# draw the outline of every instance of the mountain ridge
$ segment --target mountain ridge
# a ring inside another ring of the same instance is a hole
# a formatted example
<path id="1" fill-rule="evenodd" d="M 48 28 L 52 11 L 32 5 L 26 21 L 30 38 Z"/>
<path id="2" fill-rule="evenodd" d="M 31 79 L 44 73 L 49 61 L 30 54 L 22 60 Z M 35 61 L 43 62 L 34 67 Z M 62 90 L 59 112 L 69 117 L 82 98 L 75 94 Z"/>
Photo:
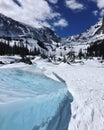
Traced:
<path id="1" fill-rule="evenodd" d="M 55 56 L 53 57 L 63 56 L 67 55 L 73 49 L 74 52 L 78 54 L 80 49 L 85 50 L 86 50 L 89 45 L 93 43 L 98 43 L 96 42 L 100 40 L 104 40 L 104 18 L 88 29 L 84 32 L 80 34 L 68 37 L 63 39 L 56 35 L 54 31 L 47 27 L 39 28 L 37 29 L 14 20 L 2 14 L 0 14 L 0 39 L 7 39 L 8 37 L 12 40 L 11 44 L 13 45 L 16 42 L 20 44 L 19 41 L 22 41 L 22 45 L 23 44 L 28 47 L 29 50 L 33 50 L 36 49 L 40 54 L 44 54 L 47 56 Z"/>
<path id="2" fill-rule="evenodd" d="M 67 45 L 72 44 L 83 44 L 92 43 L 90 42 L 95 41 L 102 38 L 104 39 L 104 18 L 102 18 L 102 19 L 97 22 L 97 23 L 93 25 L 88 29 L 84 32 L 80 34 L 74 35 L 64 39 L 63 41 L 65 46 L 66 43 Z"/>
<path id="3" fill-rule="evenodd" d="M 54 31 L 47 27 L 40 28 L 38 29 L 33 27 L 29 25 L 27 25 L 25 24 L 12 19 L 12 18 L 6 16 L 0 13 L 0 36 L 4 36 L 2 35 L 14 37 L 17 36 L 23 36 L 30 35 L 34 38 L 37 39 L 39 36 L 39 38 L 42 37 L 44 38 L 39 40 L 41 40 L 49 42 L 51 42 L 49 38 L 49 37 L 46 36 L 47 32 L 50 33 L 50 38 L 55 41 L 57 42 L 60 41 L 60 37 L 55 34 Z M 2 34 L 1 32 L 2 30 Z"/>

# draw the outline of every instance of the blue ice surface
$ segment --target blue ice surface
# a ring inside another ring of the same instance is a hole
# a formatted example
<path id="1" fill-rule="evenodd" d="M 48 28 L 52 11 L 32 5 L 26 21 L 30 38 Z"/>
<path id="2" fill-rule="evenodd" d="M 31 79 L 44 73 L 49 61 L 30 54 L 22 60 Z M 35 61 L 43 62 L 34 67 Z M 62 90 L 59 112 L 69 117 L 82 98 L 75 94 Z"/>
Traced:
<path id="1" fill-rule="evenodd" d="M 28 97 L 32 97 L 30 96 L 36 97 L 34 96 L 40 95 L 49 94 L 63 88 L 64 87 L 65 87 L 67 86 L 63 83 L 58 82 L 49 78 L 44 75 L 39 73 L 40 74 L 35 73 L 37 74 L 24 70 L 23 70 L 19 68 L 15 68 L 13 69 L 0 69 L 0 83 L 1 91 L 5 89 L 6 90 L 5 92 L 9 91 L 11 93 L 9 93 L 12 97 L 12 93 L 14 90 L 14 94 L 15 94 L 19 92 L 19 96 Z"/>
<path id="2" fill-rule="evenodd" d="M 58 117 L 56 118 L 56 114 L 58 116 L 60 117 L 58 110 L 62 111 L 65 113 L 70 106 L 70 102 L 72 101 L 72 97 L 68 92 L 65 84 L 63 83 L 58 82 L 46 77 L 46 76 L 41 73 L 35 73 L 34 70 L 33 65 L 30 69 L 33 69 L 33 73 L 32 71 L 27 71 L 28 69 L 18 68 L 8 69 L 0 69 L 0 130 L 46 130 L 49 128 L 51 130 L 50 126 L 55 125 L 56 128 L 53 127 L 52 130 L 58 130 L 57 125 L 61 126 L 60 125 Z M 67 124 L 69 117 L 67 113 L 66 116 L 62 118 L 67 120 Z M 62 130 L 66 130 L 66 125 L 63 124 L 63 126 Z M 66 105 L 66 109 L 62 109 L 64 105 Z M 53 123 L 55 119 L 56 125 L 51 123 Z M 68 102 L 67 106 L 66 101 L 68 101 Z"/>

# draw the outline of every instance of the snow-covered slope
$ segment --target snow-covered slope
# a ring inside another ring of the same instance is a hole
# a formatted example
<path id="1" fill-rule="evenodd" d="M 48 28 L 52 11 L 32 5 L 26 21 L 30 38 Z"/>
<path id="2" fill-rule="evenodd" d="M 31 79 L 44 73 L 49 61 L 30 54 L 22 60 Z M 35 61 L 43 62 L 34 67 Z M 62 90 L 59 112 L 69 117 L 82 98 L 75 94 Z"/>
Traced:
<path id="1" fill-rule="evenodd" d="M 67 91 L 67 88 L 65 84 L 61 82 L 58 82 L 46 77 L 40 70 L 37 70 L 36 66 L 30 66 L 23 64 L 15 64 L 13 65 L 7 65 L 0 68 L 0 130 L 67 130 L 68 126 L 68 122 L 70 121 L 71 113 L 71 104 L 72 98 L 71 94 Z"/>
<path id="2" fill-rule="evenodd" d="M 47 62 L 43 60 L 37 60 L 35 61 L 40 68 L 44 68 L 44 73 L 48 76 L 54 79 L 55 79 L 53 72 L 54 72 L 62 77 L 66 82 L 70 92 L 72 93 L 74 99 L 71 106 L 72 110 L 72 113 L 71 120 L 69 123 L 69 129 L 67 130 L 103 130 L 104 128 L 104 63 L 102 64 L 95 59 L 96 60 L 84 60 L 85 64 L 81 65 L 80 63 L 70 65 L 62 63 L 61 64 L 57 66 Z"/>

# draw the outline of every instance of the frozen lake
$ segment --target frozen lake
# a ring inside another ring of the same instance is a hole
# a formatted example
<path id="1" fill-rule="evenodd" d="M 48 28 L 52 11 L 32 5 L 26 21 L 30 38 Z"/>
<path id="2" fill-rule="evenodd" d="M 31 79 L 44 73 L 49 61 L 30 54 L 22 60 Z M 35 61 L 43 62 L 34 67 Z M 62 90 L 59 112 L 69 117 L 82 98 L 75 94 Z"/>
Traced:
<path id="1" fill-rule="evenodd" d="M 0 70 L 0 130 L 67 130 L 69 121 L 71 116 L 71 107 L 72 97 L 70 93 L 68 92 L 67 87 L 64 83 L 56 81 L 52 79 L 48 78 L 39 70 L 34 66 L 30 66 L 27 65 L 20 67 L 1 67 Z"/>
<path id="2" fill-rule="evenodd" d="M 34 97 L 41 95 L 47 95 L 51 93 L 58 92 L 58 90 L 65 88 L 63 87 L 67 88 L 66 87 L 64 83 L 61 83 L 46 77 L 46 76 L 41 73 L 35 73 L 35 68 L 34 68 L 34 72 L 26 70 L 26 67 L 25 69 L 17 68 L 9 68 L 4 69 L 0 69 L 0 103 L 3 103 L 15 100 Z M 32 68 L 33 70 L 33 67 L 31 67 Z"/>

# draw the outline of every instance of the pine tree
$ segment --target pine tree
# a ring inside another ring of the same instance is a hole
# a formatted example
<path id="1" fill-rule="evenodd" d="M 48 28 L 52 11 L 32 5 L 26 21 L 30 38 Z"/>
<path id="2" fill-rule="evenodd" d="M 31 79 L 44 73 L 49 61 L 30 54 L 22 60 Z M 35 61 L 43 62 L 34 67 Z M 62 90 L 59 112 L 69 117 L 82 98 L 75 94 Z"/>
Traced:
<path id="1" fill-rule="evenodd" d="M 82 49 L 81 50 L 80 48 L 79 53 L 78 55 L 79 59 L 83 59 L 81 58 L 84 57 L 83 52 L 82 54 Z"/>

